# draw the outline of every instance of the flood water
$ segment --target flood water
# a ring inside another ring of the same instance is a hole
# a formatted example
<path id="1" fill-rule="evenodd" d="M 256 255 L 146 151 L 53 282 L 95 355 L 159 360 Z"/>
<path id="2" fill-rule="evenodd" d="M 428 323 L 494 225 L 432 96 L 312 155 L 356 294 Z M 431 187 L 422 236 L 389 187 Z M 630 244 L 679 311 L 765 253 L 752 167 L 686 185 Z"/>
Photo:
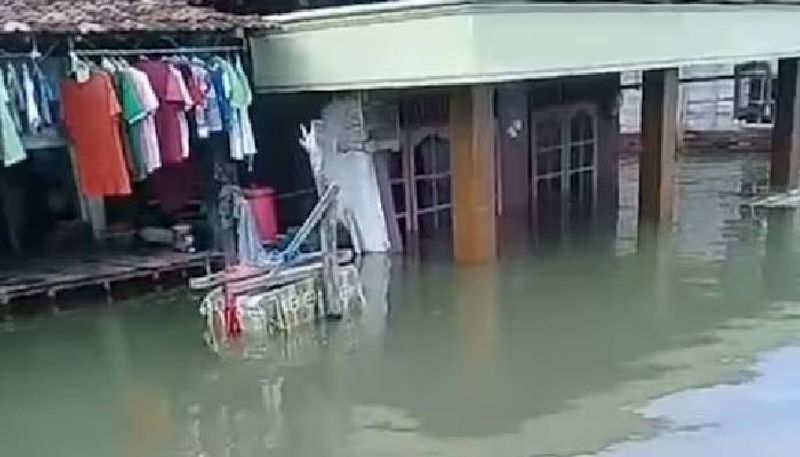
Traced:
<path id="1" fill-rule="evenodd" d="M 565 242 L 560 250 L 513 250 L 494 267 L 458 269 L 443 261 L 417 261 L 367 257 L 362 268 L 368 302 L 363 312 L 295 334 L 267 349 L 219 358 L 202 344 L 203 322 L 197 314 L 197 299 L 180 290 L 107 307 L 90 306 L 56 317 L 45 315 L 19 319 L 0 327 L 0 456 L 315 456 L 634 456 L 794 456 L 800 447 L 797 425 L 800 421 L 800 226 L 785 214 L 753 215 L 739 207 L 749 192 L 765 180 L 767 163 L 761 155 L 701 155 L 682 158 L 678 173 L 677 221 L 672 239 L 636 253 L 635 188 L 625 177 L 636 176 L 636 163 L 623 163 L 620 216 L 616 236 L 591 244 Z"/>

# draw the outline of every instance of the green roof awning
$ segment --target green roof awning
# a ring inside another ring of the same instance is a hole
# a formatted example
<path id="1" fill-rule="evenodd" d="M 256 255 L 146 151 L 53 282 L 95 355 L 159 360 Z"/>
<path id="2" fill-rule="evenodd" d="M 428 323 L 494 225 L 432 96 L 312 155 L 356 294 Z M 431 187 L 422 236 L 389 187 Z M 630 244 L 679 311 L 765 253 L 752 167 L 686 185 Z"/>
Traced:
<path id="1" fill-rule="evenodd" d="M 408 0 L 291 13 L 268 18 L 278 23 L 282 30 L 251 38 L 257 90 L 264 92 L 325 91 L 500 82 L 549 77 L 677 66 L 699 63 L 721 63 L 800 56 L 800 2 L 767 3 L 747 1 L 716 4 L 708 2 L 656 3 L 608 2 L 578 3 Z"/>

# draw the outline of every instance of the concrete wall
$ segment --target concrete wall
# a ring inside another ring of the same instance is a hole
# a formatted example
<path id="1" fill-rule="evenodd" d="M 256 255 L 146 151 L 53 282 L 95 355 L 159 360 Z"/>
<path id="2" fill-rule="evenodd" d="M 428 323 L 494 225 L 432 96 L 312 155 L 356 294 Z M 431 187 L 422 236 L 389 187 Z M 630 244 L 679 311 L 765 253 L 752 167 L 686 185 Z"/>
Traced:
<path id="1" fill-rule="evenodd" d="M 337 95 L 322 111 L 321 118 L 323 123 L 322 142 L 324 154 L 323 165 L 327 178 L 339 185 L 341 189 L 338 201 L 340 211 L 350 211 L 356 220 L 364 250 L 368 252 L 387 252 L 390 247 L 387 227 L 373 157 L 375 143 L 370 139 L 363 107 L 363 98 L 360 93 Z M 346 220 L 343 214 L 341 220 Z"/>

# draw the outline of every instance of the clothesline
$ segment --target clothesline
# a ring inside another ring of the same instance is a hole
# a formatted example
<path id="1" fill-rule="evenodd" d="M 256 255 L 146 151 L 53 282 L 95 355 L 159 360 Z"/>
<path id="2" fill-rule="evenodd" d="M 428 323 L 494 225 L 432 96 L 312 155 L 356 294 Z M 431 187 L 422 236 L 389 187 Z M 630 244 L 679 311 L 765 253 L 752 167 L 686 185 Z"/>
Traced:
<path id="1" fill-rule="evenodd" d="M 153 48 L 149 49 L 145 48 L 137 49 L 94 49 L 74 50 L 73 52 L 78 56 L 88 57 L 97 56 L 122 56 L 164 54 L 197 54 L 222 53 L 241 52 L 245 48 L 235 45 L 227 46 L 212 46 L 190 47 L 160 48 Z"/>
<path id="2" fill-rule="evenodd" d="M 97 197 L 130 195 L 133 190 L 131 182 L 148 180 L 148 185 L 161 202 L 162 209 L 171 213 L 182 208 L 192 195 L 190 159 L 197 148 L 213 147 L 216 152 L 227 144 L 227 157 L 220 155 L 214 160 L 225 166 L 243 160 L 251 168 L 257 150 L 248 111 L 252 102 L 252 92 L 238 52 L 235 56 L 221 56 L 222 52 L 238 51 L 243 48 L 230 46 L 185 48 L 113 50 L 93 49 L 76 52 L 71 56 L 77 60 L 90 55 L 104 58 L 100 65 L 77 62 L 71 75 L 62 80 L 61 89 L 63 121 L 77 157 L 81 190 L 86 196 Z M 115 61 L 114 56 L 156 53 L 180 55 L 185 52 L 217 54 L 208 59 L 144 59 L 135 63 Z"/>
<path id="3" fill-rule="evenodd" d="M 53 43 L 44 53 L 40 52 L 34 42 L 34 44 L 31 50 L 27 52 L 11 52 L 0 49 L 0 59 L 28 59 L 34 61 L 38 61 L 49 57 L 54 52 L 57 47 L 57 43 Z"/>
<path id="4" fill-rule="evenodd" d="M 159 54 L 163 55 L 176 54 L 202 54 L 225 53 L 235 53 L 244 51 L 244 47 L 240 45 L 228 45 L 224 46 L 177 47 L 171 48 L 147 48 L 125 49 L 87 49 L 73 50 L 75 55 L 84 57 L 101 56 L 121 56 L 144 55 L 152 55 Z M 35 60 L 43 56 L 36 51 L 28 52 L 8 52 L 0 49 L 0 59 L 28 59 Z M 45 57 L 50 54 L 51 50 L 44 54 Z"/>
<path id="5" fill-rule="evenodd" d="M 0 51 L 0 59 L 31 59 L 32 57 L 30 52 L 10 52 Z"/>
<path id="6" fill-rule="evenodd" d="M 61 80 L 58 90 L 37 59 L 34 45 L 30 54 L 14 53 L 17 57 L 29 57 L 30 63 L 23 60 L 3 62 L 4 49 L 0 51 L 0 165 L 10 167 L 27 159 L 22 136 L 42 133 L 45 128 L 64 126 L 76 155 L 82 193 L 90 197 L 123 196 L 132 193 L 131 181 L 142 181 L 152 176 L 151 185 L 159 181 L 180 183 L 188 191 L 187 180 L 192 180 L 187 171 L 178 177 L 178 170 L 190 170 L 186 162 L 195 147 L 204 148 L 213 143 L 216 151 L 226 143 L 230 162 L 245 161 L 251 170 L 257 152 L 249 111 L 253 96 L 242 62 L 242 46 L 221 46 L 115 49 L 76 49 L 70 45 L 70 72 L 54 77 Z M 134 63 L 118 60 L 118 56 L 149 54 L 173 55 L 208 54 L 202 58 L 146 59 Z M 163 192 L 176 196 L 174 206 L 162 198 L 162 207 L 178 207 L 185 199 L 176 192 Z M 101 63 L 88 62 L 90 56 L 104 57 Z"/>

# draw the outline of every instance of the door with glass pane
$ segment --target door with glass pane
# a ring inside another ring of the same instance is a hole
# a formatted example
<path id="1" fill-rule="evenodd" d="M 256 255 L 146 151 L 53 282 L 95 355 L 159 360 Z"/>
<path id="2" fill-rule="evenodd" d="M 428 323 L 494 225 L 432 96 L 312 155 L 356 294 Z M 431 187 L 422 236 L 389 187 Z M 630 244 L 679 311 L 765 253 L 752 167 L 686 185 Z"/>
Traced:
<path id="1" fill-rule="evenodd" d="M 566 229 L 584 226 L 592 219 L 596 205 L 597 120 L 595 106 L 579 104 L 538 111 L 531 114 L 532 154 L 532 211 L 537 229 L 543 233 L 560 233 Z"/>
<path id="2" fill-rule="evenodd" d="M 452 218 L 451 164 L 449 135 L 446 128 L 436 127 L 421 127 L 406 132 L 402 153 L 395 156 L 392 160 L 391 182 L 395 208 L 395 216 L 406 248 L 417 246 L 419 242 L 434 241 L 451 236 Z"/>

